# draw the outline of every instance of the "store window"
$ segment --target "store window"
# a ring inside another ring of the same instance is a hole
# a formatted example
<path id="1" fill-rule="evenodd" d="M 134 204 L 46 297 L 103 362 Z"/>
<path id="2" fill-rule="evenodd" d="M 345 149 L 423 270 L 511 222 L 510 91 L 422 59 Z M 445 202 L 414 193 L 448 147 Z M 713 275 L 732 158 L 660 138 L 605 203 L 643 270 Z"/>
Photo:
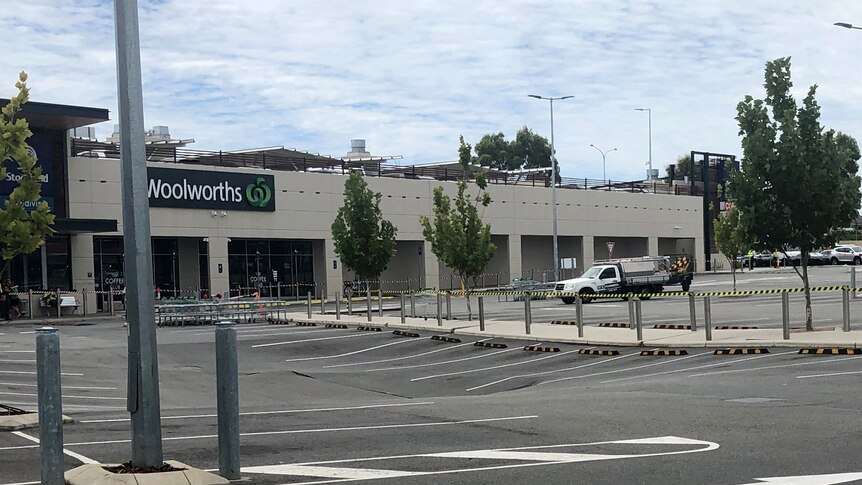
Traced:
<path id="1" fill-rule="evenodd" d="M 262 296 L 298 296 L 314 290 L 313 254 L 311 241 L 297 240 L 232 239 L 228 245 L 229 280 L 232 296 L 246 296 L 258 293 Z"/>
<path id="2" fill-rule="evenodd" d="M 18 286 L 19 291 L 54 289 L 58 289 L 67 291 L 72 289 L 70 238 L 64 235 L 47 238 L 44 245 L 32 253 L 19 256 L 10 261 L 9 270 L 9 278 L 13 284 Z"/>

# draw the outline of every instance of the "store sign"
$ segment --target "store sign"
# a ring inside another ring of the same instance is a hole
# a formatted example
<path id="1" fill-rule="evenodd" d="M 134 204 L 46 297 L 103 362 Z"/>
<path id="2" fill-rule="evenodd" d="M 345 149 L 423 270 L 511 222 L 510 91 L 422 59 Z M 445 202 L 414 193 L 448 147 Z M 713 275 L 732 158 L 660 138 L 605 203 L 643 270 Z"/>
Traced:
<path id="1" fill-rule="evenodd" d="M 53 210 L 54 201 L 53 194 L 53 178 L 51 174 L 52 160 L 51 141 L 53 136 L 49 133 L 36 132 L 27 140 L 29 153 L 37 159 L 36 166 L 42 168 L 41 183 L 41 198 L 34 202 L 24 202 L 25 207 L 28 211 L 32 210 L 44 200 L 48 205 L 49 209 Z M 3 160 L 3 165 L 7 170 L 6 176 L 0 180 L 0 203 L 4 204 L 7 198 L 18 185 L 22 176 L 18 170 L 17 163 L 11 159 Z"/>
<path id="2" fill-rule="evenodd" d="M 148 194 L 150 207 L 158 207 L 235 210 L 244 211 L 275 211 L 274 188 L 274 177 L 270 175 L 192 170 L 158 168 L 150 167 L 148 171 Z"/>

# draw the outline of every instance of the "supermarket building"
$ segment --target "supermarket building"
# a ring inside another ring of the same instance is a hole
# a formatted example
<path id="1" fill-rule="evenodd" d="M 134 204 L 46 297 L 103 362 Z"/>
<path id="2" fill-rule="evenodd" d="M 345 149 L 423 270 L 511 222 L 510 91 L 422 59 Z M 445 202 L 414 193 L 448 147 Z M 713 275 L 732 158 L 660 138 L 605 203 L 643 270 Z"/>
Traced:
<path id="1" fill-rule="evenodd" d="M 398 229 L 397 253 L 381 277 L 383 289 L 448 288 L 454 284 L 451 271 L 439 262 L 422 235 L 419 216 L 431 214 L 433 189 L 440 185 L 450 194 L 463 173 L 457 163 L 405 165 L 369 156 L 359 143 L 345 158 L 332 158 L 278 147 L 234 152 L 188 150 L 183 141 L 165 139 L 147 144 L 154 282 L 161 295 L 206 293 L 228 295 L 278 292 L 283 296 L 304 295 L 307 291 L 332 296 L 354 277 L 336 256 L 330 227 L 343 200 L 343 187 L 349 171 L 362 170 L 371 189 L 382 194 L 381 211 Z M 30 141 L 47 178 L 42 194 L 57 216 L 56 232 L 38 252 L 12 261 L 12 280 L 23 289 L 88 290 L 88 308 L 104 311 L 108 300 L 91 292 L 124 288 L 120 157 L 116 145 L 76 137 L 83 127 L 108 120 L 108 110 L 30 102 L 24 112 L 34 134 Z M 557 189 L 559 254 L 564 261 L 563 277 L 575 276 L 597 259 L 608 258 L 608 243 L 613 243 L 613 257 L 683 254 L 693 255 L 698 268 L 703 268 L 703 200 L 681 187 L 660 182 L 608 182 L 563 178 Z M 540 281 L 552 279 L 553 258 L 551 208 L 547 174 L 539 171 L 505 172 L 487 171 L 492 202 L 482 216 L 490 224 L 497 251 L 480 283 L 491 287 L 523 276 Z M 11 190 L 12 182 L 1 181 L 0 198 Z"/>

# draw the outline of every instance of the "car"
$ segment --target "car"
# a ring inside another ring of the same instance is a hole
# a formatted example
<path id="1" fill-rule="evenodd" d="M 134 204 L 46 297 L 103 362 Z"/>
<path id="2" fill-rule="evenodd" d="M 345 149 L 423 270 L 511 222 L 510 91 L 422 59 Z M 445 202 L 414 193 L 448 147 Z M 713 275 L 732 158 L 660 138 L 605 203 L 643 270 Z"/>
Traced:
<path id="1" fill-rule="evenodd" d="M 819 251 L 816 250 L 809 253 L 809 265 L 821 265 L 830 264 L 831 250 L 827 250 Z"/>
<path id="2" fill-rule="evenodd" d="M 853 245 L 841 245 L 831 249 L 830 259 L 830 263 L 834 265 L 841 264 L 843 263 L 857 265 L 862 264 L 862 247 Z"/>
<path id="3" fill-rule="evenodd" d="M 774 263 L 774 257 L 773 253 L 767 250 L 763 250 L 755 253 L 753 257 L 754 267 L 771 267 Z"/>

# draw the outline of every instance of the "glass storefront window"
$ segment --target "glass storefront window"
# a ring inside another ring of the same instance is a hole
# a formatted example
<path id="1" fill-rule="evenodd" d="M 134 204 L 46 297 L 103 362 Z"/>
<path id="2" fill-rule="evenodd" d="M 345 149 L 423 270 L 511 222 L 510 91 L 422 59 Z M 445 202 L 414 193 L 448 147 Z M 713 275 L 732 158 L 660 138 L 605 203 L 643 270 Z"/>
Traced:
<path id="1" fill-rule="evenodd" d="M 281 285 L 281 296 L 294 296 L 303 295 L 313 287 L 314 281 L 312 241 L 302 240 L 289 240 L 233 239 L 228 245 L 229 280 L 232 296 L 246 296 L 258 292 L 263 296 L 275 295 L 278 289 L 275 285 Z"/>
<path id="2" fill-rule="evenodd" d="M 19 291 L 52 289 L 71 290 L 71 272 L 70 241 L 69 236 L 62 235 L 47 238 L 44 245 L 32 253 L 16 257 L 10 262 L 8 276 L 14 285 L 18 285 Z"/>

